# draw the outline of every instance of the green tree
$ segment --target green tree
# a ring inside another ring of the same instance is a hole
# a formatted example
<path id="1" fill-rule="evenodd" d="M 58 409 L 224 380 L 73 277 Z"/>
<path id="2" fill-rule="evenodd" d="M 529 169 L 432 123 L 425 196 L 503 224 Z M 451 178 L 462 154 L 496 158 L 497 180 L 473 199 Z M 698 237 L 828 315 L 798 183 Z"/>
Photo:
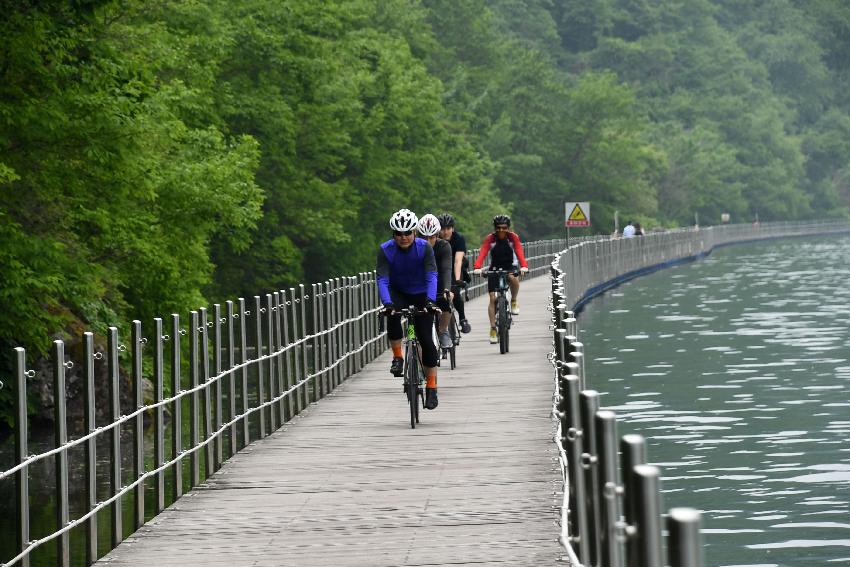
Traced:
<path id="1" fill-rule="evenodd" d="M 227 137 L 212 124 L 189 125 L 180 118 L 197 100 L 196 91 L 210 86 L 188 83 L 189 77 L 168 74 L 156 49 L 181 43 L 159 25 L 146 26 L 140 3 L 75 5 L 56 2 L 39 5 L 20 4 L 0 21 L 3 43 L 0 54 L 0 143 L 3 159 L 0 193 L 0 256 L 6 267 L 0 286 L 0 306 L 6 315 L 0 323 L 0 348 L 6 367 L 11 346 L 25 345 L 34 356 L 45 353 L 52 338 L 85 325 L 96 329 L 197 306 L 203 299 L 200 289 L 211 281 L 213 266 L 209 259 L 209 240 L 223 232 L 236 244 L 257 219 L 262 195 L 252 180 L 259 148 L 251 137 Z"/>

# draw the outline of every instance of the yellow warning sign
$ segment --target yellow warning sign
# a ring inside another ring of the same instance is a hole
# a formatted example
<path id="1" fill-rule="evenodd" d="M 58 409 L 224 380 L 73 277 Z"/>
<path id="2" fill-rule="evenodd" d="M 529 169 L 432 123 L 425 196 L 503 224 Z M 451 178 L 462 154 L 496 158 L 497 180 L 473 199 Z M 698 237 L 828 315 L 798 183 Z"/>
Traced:
<path id="1" fill-rule="evenodd" d="M 585 227 L 590 226 L 590 202 L 572 202 L 565 204 L 566 220 L 566 227 Z"/>
<path id="2" fill-rule="evenodd" d="M 568 220 L 575 221 L 586 221 L 588 220 L 586 216 L 578 204 L 576 204 L 571 213 Z"/>

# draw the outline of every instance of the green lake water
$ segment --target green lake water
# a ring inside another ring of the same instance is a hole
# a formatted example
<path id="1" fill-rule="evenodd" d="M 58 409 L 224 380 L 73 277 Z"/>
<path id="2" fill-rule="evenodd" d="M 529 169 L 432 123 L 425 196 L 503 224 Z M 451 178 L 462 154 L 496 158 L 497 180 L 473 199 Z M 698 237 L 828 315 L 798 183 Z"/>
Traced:
<path id="1" fill-rule="evenodd" d="M 638 432 L 647 438 L 650 462 L 662 468 L 663 507 L 690 506 L 702 510 L 706 565 L 748 567 L 850 565 L 850 280 L 850 236 L 777 240 L 724 247 L 696 262 L 659 271 L 624 284 L 591 301 L 579 316 L 580 338 L 586 346 L 588 387 L 600 391 L 602 406 L 618 414 L 618 435 Z"/>

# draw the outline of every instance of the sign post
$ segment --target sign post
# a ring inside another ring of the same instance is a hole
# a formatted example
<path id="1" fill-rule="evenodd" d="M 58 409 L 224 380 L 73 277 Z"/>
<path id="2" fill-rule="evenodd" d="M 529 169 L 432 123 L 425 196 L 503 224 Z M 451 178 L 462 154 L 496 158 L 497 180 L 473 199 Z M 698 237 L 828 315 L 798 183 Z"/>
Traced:
<path id="1" fill-rule="evenodd" d="M 590 227 L 590 202 L 565 202 L 565 220 L 567 248 L 569 249 L 570 227 Z"/>

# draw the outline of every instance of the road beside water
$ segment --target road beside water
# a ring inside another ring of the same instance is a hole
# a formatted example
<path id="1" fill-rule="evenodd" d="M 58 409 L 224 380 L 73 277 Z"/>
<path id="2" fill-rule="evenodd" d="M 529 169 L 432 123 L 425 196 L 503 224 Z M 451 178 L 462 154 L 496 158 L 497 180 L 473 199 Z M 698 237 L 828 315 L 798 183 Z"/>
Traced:
<path id="1" fill-rule="evenodd" d="M 819 237 L 768 241 L 721 248 L 700 261 L 665 270 L 626 283 L 591 301 L 579 316 L 580 338 L 586 345 L 588 386 L 602 393 L 601 404 L 619 415 L 619 434 L 642 433 L 649 442 L 649 460 L 662 468 L 663 507 L 692 506 L 702 510 L 706 565 L 745 567 L 850 565 L 850 271 L 850 237 Z"/>

